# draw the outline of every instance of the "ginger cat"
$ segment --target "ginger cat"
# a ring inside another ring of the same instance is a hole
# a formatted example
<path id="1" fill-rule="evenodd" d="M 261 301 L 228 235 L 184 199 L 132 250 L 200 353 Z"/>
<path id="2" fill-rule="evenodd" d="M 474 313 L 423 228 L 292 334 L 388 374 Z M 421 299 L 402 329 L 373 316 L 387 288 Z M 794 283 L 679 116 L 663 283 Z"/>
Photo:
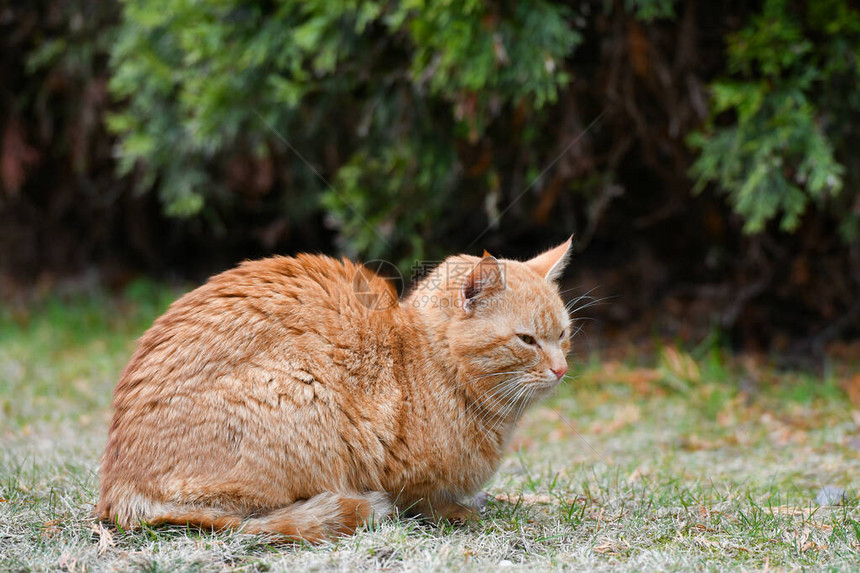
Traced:
<path id="1" fill-rule="evenodd" d="M 399 303 L 392 286 L 360 265 L 320 256 L 277 257 L 246 263 L 221 274 L 174 302 L 141 339 L 115 390 L 109 438 L 100 468 L 101 492 L 95 515 L 124 527 L 166 523 L 276 535 L 315 542 L 352 531 L 369 520 L 386 516 L 395 508 L 406 513 L 463 522 L 478 514 L 467 501 L 497 469 L 506 443 L 524 408 L 556 386 L 566 372 L 571 323 L 555 282 L 564 270 L 571 240 L 526 262 L 460 255 L 448 258 Z"/>

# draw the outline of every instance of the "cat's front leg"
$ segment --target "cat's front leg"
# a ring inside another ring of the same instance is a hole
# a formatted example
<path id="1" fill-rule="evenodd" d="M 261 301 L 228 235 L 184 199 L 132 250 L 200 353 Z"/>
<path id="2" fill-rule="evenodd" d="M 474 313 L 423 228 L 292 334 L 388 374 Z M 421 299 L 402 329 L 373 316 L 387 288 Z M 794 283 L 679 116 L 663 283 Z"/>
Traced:
<path id="1" fill-rule="evenodd" d="M 434 522 L 446 521 L 453 524 L 464 524 L 476 521 L 480 518 L 479 510 L 470 504 L 462 503 L 446 495 L 416 500 L 404 507 L 404 512 L 411 516 L 419 516 Z"/>
<path id="2" fill-rule="evenodd" d="M 470 505 L 454 501 L 444 501 L 435 503 L 432 508 L 434 513 L 438 519 L 443 519 L 449 523 L 458 524 L 465 524 L 478 521 L 480 518 L 480 513 L 478 509 Z"/>

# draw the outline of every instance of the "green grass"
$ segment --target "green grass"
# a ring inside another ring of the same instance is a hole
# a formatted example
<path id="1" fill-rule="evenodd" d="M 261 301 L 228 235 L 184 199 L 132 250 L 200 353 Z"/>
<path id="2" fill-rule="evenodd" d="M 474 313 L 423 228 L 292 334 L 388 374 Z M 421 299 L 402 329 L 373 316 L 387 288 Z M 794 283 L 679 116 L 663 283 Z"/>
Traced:
<path id="1" fill-rule="evenodd" d="M 351 537 L 318 547 L 270 545 L 265 538 L 233 533 L 211 534 L 174 527 L 129 532 L 107 529 L 88 518 L 97 496 L 97 463 L 106 438 L 111 392 L 136 338 L 167 305 L 176 292 L 142 282 L 117 299 L 100 295 L 63 302 L 52 300 L 25 310 L 0 310 L 0 571 L 133 571 L 422 570 L 759 570 L 764 569 L 855 570 L 860 550 L 860 509 L 857 498 L 860 470 L 860 413 L 848 400 L 842 387 L 860 371 L 858 364 L 832 363 L 823 376 L 775 370 L 761 359 L 728 357 L 713 340 L 685 353 L 672 346 L 660 347 L 654 356 L 630 356 L 621 361 L 593 358 L 575 365 L 572 377 L 556 396 L 530 411 L 521 425 L 498 474 L 486 485 L 491 497 L 480 522 L 465 527 L 433 526 L 410 520 L 389 520 Z M 838 506 L 818 506 L 815 498 L 824 485 L 845 489 L 845 500 Z"/>

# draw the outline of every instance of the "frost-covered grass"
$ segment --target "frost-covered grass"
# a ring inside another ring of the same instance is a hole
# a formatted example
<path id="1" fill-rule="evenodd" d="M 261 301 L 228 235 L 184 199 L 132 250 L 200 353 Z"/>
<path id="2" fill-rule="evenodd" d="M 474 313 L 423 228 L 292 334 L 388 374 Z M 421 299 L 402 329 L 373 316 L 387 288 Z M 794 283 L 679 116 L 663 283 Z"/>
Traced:
<path id="1" fill-rule="evenodd" d="M 687 354 L 669 346 L 650 357 L 617 361 L 594 358 L 574 366 L 574 374 L 558 395 L 528 413 L 500 470 L 486 488 L 491 496 L 480 522 L 463 527 L 433 526 L 410 520 L 387 520 L 360 534 L 321 546 L 277 546 L 260 537 L 231 533 L 212 534 L 171 527 L 127 532 L 104 527 L 88 517 L 97 496 L 96 466 L 106 437 L 111 390 L 138 336 L 171 299 L 171 291 L 140 284 L 124 298 L 95 297 L 0 312 L 0 571 L 87 571 L 110 570 L 170 571 L 417 570 L 727 570 L 800 569 L 855 570 L 860 558 L 860 507 L 856 496 L 860 480 L 860 406 L 847 398 L 860 395 L 860 364 L 836 361 L 823 376 L 776 371 L 759 359 L 731 359 L 708 344 Z"/>

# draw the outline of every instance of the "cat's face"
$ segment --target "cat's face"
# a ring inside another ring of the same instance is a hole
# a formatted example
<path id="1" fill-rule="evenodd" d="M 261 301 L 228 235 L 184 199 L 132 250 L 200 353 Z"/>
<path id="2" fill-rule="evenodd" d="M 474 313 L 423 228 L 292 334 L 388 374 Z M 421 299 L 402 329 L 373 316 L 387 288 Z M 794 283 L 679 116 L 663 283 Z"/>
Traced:
<path id="1" fill-rule="evenodd" d="M 453 299 L 454 306 L 448 314 L 447 341 L 451 353 L 455 356 L 461 376 L 472 393 L 500 415 L 519 415 L 523 406 L 558 385 L 567 370 L 567 353 L 570 348 L 571 322 L 555 281 L 562 272 L 570 246 L 569 242 L 527 262 L 498 260 L 486 254 L 483 258 L 464 256 L 453 257 L 446 262 L 447 283 L 463 284 Z M 458 277 L 450 276 L 459 268 L 469 270 Z"/>

